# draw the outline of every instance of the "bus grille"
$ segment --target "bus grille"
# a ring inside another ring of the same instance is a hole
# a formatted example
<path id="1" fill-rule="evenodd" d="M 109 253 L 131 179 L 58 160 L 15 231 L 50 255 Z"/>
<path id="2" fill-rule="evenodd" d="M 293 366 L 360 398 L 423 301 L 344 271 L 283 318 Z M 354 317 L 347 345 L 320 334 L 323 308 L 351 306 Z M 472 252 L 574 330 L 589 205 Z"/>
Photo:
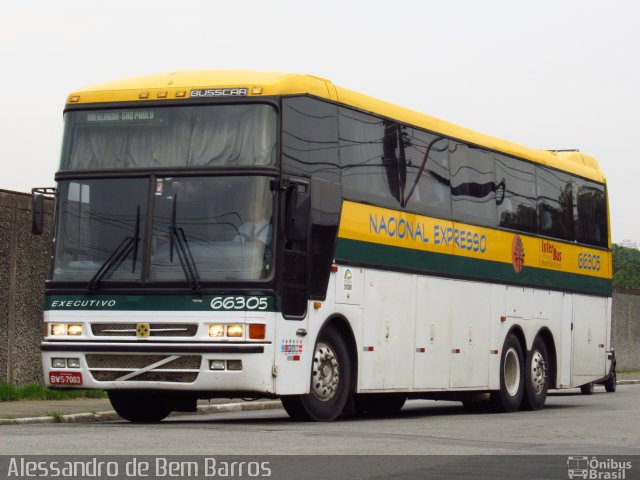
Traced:
<path id="1" fill-rule="evenodd" d="M 155 323 L 149 324 L 149 337 L 193 337 L 197 334 L 198 324 L 189 324 L 173 323 L 169 324 Z M 121 337 L 136 337 L 136 330 L 137 324 L 133 323 L 98 323 L 90 325 L 94 336 Z"/>
<path id="2" fill-rule="evenodd" d="M 96 381 L 116 381 L 128 376 L 124 381 L 155 381 L 185 383 L 190 383 L 196 380 L 201 365 L 201 355 L 184 355 L 157 366 L 153 369 L 143 372 L 135 373 L 149 366 L 170 358 L 170 355 L 128 355 L 106 354 L 87 354 L 85 358 L 91 374 Z"/>

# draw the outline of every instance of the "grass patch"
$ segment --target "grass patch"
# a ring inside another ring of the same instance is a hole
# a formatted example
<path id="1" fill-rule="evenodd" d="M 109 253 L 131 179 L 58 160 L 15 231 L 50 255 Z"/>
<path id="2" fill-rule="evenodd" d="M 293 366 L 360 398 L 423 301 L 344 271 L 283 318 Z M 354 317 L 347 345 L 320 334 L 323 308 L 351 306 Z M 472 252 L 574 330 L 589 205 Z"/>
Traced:
<path id="1" fill-rule="evenodd" d="M 640 375 L 640 370 L 624 370 L 620 371 L 617 371 L 618 374 L 627 375 Z"/>
<path id="2" fill-rule="evenodd" d="M 68 400 L 82 398 L 102 399 L 107 398 L 106 392 L 102 390 L 51 390 L 41 385 L 34 384 L 23 387 L 14 387 L 5 383 L 0 383 L 0 402 L 26 400 Z"/>
<path id="3" fill-rule="evenodd" d="M 60 412 L 52 411 L 48 411 L 50 412 L 45 412 L 44 415 L 47 416 L 53 417 L 55 422 L 58 423 L 64 423 L 65 419 L 64 418 L 64 414 Z"/>

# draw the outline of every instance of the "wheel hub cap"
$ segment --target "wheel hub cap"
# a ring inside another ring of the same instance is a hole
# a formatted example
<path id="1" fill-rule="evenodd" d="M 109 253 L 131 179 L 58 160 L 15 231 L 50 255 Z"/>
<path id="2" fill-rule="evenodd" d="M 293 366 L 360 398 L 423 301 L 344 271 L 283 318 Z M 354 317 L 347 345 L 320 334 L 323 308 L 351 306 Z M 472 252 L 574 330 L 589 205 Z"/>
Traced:
<path id="1" fill-rule="evenodd" d="M 539 351 L 535 351 L 532 356 L 531 365 L 531 378 L 532 386 L 536 394 L 540 394 L 543 390 L 546 382 L 546 367 L 543 355 Z"/>
<path id="2" fill-rule="evenodd" d="M 520 383 L 520 361 L 517 353 L 514 348 L 510 348 L 505 354 L 504 367 L 504 381 L 507 392 L 511 396 L 515 396 L 518 391 Z"/>
<path id="3" fill-rule="evenodd" d="M 319 400 L 326 401 L 332 398 L 336 393 L 339 382 L 339 365 L 335 354 L 331 346 L 323 342 L 319 342 L 314 353 L 312 377 L 312 392 Z"/>

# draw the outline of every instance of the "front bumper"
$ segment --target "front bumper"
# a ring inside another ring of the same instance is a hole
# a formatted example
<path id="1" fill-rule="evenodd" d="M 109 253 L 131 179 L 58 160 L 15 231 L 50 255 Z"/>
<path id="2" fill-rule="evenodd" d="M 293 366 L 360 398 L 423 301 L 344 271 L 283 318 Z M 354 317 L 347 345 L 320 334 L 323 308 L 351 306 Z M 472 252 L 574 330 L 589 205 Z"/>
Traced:
<path id="1" fill-rule="evenodd" d="M 272 343 L 154 342 L 121 342 L 46 341 L 41 344 L 45 381 L 48 386 L 60 388 L 111 389 L 142 389 L 209 392 L 242 393 L 252 392 L 256 394 L 272 395 L 274 391 L 273 367 L 274 349 Z M 227 362 L 241 360 L 241 370 L 210 370 L 210 360 Z M 83 381 L 79 384 L 68 385 L 52 384 L 51 379 L 68 374 L 78 375 L 72 372 L 79 372 Z M 53 368 L 54 359 L 78 359 L 80 368 Z"/>

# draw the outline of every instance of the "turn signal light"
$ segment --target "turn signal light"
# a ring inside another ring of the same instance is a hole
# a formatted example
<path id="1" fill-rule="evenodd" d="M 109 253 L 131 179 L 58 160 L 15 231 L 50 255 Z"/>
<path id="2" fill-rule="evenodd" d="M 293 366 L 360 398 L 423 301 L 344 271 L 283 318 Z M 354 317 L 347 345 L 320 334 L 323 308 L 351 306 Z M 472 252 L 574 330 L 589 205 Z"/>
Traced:
<path id="1" fill-rule="evenodd" d="M 249 327 L 249 338 L 252 339 L 264 339 L 266 334 L 266 328 L 265 324 L 250 324 Z"/>

